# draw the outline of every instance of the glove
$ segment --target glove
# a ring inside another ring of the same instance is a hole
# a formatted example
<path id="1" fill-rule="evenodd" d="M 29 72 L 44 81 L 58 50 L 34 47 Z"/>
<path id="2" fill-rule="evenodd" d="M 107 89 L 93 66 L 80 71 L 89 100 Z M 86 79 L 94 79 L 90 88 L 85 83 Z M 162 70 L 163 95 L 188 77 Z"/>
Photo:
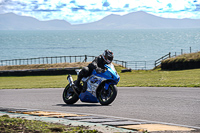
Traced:
<path id="1" fill-rule="evenodd" d="M 104 73 L 106 71 L 98 67 L 96 69 L 97 74 L 98 73 Z"/>

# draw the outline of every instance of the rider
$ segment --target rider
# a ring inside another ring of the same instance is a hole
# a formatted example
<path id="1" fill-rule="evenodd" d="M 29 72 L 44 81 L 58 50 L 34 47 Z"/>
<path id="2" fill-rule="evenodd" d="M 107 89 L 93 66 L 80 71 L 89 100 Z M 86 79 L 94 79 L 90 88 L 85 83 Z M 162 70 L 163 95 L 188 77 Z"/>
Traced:
<path id="1" fill-rule="evenodd" d="M 102 55 L 100 55 L 93 60 L 92 63 L 91 63 L 86 67 L 85 67 L 80 71 L 77 79 L 75 83 L 76 89 L 80 94 L 81 91 L 80 82 L 83 77 L 87 77 L 91 75 L 93 70 L 95 69 L 97 73 L 105 72 L 106 67 L 105 69 L 104 65 L 106 64 L 110 64 L 112 62 L 114 55 L 113 57 L 113 52 L 109 50 L 105 50 Z"/>

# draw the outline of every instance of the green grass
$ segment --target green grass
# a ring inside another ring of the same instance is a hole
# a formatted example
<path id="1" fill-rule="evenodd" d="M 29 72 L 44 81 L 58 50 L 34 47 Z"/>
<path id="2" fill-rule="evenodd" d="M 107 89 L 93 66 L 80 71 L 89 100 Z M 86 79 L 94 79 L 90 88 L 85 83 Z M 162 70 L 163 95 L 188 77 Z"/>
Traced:
<path id="1" fill-rule="evenodd" d="M 33 120 L 28 120 L 20 118 L 11 118 L 7 115 L 2 115 L 4 116 L 0 116 L 0 129 L 2 133 L 12 133 L 25 132 L 29 133 L 28 132 L 34 133 L 32 132 L 45 133 L 57 132 L 64 133 L 64 132 L 71 133 L 96 133 L 99 131 L 95 130 L 90 130 L 86 129 L 89 127 L 80 126 L 78 127 L 67 125 L 69 126 L 58 124 L 56 124 L 39 121 Z"/>
<path id="2" fill-rule="evenodd" d="M 200 69 L 195 69 L 176 71 L 166 71 L 154 70 L 144 71 L 146 70 L 140 71 L 135 71 L 123 73 L 120 73 L 121 69 L 124 69 L 120 67 L 116 67 L 117 70 L 120 76 L 120 81 L 118 85 L 119 86 L 127 86 L 131 87 L 138 86 L 145 86 L 143 87 L 149 86 L 162 87 L 160 86 L 167 87 L 200 87 Z M 16 76 L 8 77 L 0 77 L 0 89 L 12 89 L 33 88 L 64 88 L 68 83 L 67 78 L 66 80 L 67 75 L 63 75 L 59 76 L 30 76 L 14 77 Z M 72 75 L 72 76 L 75 81 L 77 77 L 76 75 Z"/>
<path id="3" fill-rule="evenodd" d="M 130 73 L 126 73 L 119 75 L 121 76 L 121 80 L 119 86 L 143 86 L 162 87 L 200 87 L 200 69 L 191 69 L 191 70 L 173 71 L 160 71 L 156 70 L 152 71 L 135 71 Z"/>
<path id="4" fill-rule="evenodd" d="M 0 89 L 10 89 L 17 88 L 15 89 L 30 88 L 60 88 L 65 87 L 68 83 L 66 74 L 61 76 L 23 76 L 17 77 L 13 76 L 9 77 L 0 77 Z M 75 79 L 76 79 L 76 76 L 73 75 L 72 77 Z"/>

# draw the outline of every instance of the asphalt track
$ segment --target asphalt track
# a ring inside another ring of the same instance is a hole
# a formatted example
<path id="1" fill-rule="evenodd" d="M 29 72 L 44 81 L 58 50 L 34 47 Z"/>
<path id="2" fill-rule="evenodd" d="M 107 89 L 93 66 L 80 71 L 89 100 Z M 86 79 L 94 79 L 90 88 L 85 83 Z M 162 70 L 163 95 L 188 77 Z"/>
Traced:
<path id="1" fill-rule="evenodd" d="M 187 88 L 165 87 L 118 87 L 118 94 L 116 99 L 111 105 L 107 106 L 101 106 L 99 103 L 95 104 L 87 103 L 83 103 L 79 101 L 73 105 L 67 105 L 63 102 L 62 97 L 63 88 L 34 89 L 4 89 L 0 90 L 0 107 L 10 108 L 8 107 L 34 109 L 49 110 L 67 112 L 71 112 L 93 114 L 111 116 L 127 118 L 132 119 L 137 119 L 151 121 L 171 123 L 199 127 L 200 129 L 200 88 Z"/>

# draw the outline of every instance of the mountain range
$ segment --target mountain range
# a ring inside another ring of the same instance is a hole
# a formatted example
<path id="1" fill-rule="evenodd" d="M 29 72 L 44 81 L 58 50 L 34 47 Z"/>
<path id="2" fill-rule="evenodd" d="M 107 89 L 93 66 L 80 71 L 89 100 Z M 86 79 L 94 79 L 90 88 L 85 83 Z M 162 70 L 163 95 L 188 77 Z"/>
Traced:
<path id="1" fill-rule="evenodd" d="M 13 13 L 0 14 L 0 30 L 122 30 L 143 29 L 156 29 L 177 28 L 200 28 L 200 19 L 180 19 L 164 18 L 152 15 L 142 11 L 137 11 L 139 12 L 135 12 L 124 15 L 123 16 L 112 14 L 98 21 L 90 23 L 82 24 L 72 25 L 68 22 L 64 20 L 56 20 L 44 21 L 40 21 L 32 17 L 22 16 L 17 15 Z"/>

